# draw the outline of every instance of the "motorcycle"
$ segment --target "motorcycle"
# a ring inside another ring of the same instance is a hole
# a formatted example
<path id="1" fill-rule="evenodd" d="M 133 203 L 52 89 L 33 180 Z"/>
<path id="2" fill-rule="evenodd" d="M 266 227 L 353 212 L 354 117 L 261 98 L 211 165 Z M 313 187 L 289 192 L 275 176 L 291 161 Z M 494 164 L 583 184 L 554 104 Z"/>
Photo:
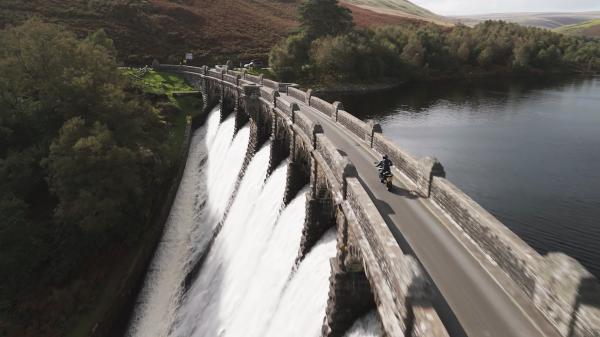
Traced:
<path id="1" fill-rule="evenodd" d="M 391 192 L 393 188 L 393 174 L 389 171 L 384 171 L 380 168 L 378 169 L 379 173 L 379 177 L 381 182 L 386 185 L 387 190 Z"/>
<path id="2" fill-rule="evenodd" d="M 386 186 L 387 190 L 391 192 L 393 188 L 393 174 L 390 172 L 388 171 L 383 174 L 383 181 Z"/>

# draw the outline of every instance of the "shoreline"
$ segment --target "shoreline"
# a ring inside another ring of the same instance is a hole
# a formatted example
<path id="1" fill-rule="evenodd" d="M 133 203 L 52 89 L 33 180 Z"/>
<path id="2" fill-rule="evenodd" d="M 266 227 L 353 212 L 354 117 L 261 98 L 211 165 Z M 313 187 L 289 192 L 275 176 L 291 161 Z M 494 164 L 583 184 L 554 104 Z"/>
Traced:
<path id="1" fill-rule="evenodd" d="M 342 84 L 341 82 L 335 83 L 320 84 L 314 83 L 299 83 L 300 87 L 307 89 L 312 89 L 314 95 L 330 96 L 361 95 L 379 93 L 393 90 L 412 84 L 434 84 L 444 82 L 453 81 L 458 83 L 465 82 L 474 82 L 488 80 L 509 80 L 530 79 L 532 75 L 547 79 L 554 78 L 571 77 L 575 78 L 582 77 L 595 77 L 600 76 L 600 73 L 588 72 L 567 72 L 561 71 L 547 72 L 510 73 L 495 71 L 489 72 L 471 72 L 463 76 L 448 76 L 441 74 L 424 79 L 416 80 L 413 79 L 409 80 L 385 79 L 379 82 L 357 83 L 348 83 Z"/>

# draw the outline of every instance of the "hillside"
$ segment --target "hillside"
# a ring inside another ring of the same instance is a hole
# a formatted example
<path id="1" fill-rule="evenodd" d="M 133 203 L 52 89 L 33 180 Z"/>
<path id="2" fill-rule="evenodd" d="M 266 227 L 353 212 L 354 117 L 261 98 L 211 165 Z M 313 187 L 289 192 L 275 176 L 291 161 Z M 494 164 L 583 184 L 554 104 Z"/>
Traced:
<path id="1" fill-rule="evenodd" d="M 119 59 L 129 65 L 149 64 L 153 58 L 170 62 L 179 62 L 185 52 L 193 52 L 197 63 L 223 61 L 229 59 L 242 61 L 254 58 L 265 58 L 272 46 L 297 27 L 297 6 L 303 0 L 218 0 L 27 0 L 1 0 L 0 5 L 0 29 L 10 24 L 14 25 L 23 22 L 27 17 L 38 16 L 49 22 L 60 23 L 81 36 L 103 28 L 114 41 L 119 53 Z M 406 1 L 400 0 L 351 0 L 369 6 L 384 6 L 388 9 L 373 9 L 346 4 L 354 11 L 355 20 L 359 26 L 373 26 L 387 24 L 401 24 L 414 21 L 433 14 Z"/>
<path id="2" fill-rule="evenodd" d="M 468 25 L 473 25 L 486 20 L 499 20 L 516 23 L 527 26 L 531 26 L 543 28 L 552 29 L 567 25 L 571 25 L 580 23 L 591 20 L 600 18 L 600 12 L 583 12 L 579 13 L 503 13 L 487 14 L 468 16 L 462 16 L 452 17 L 453 20 Z"/>
<path id="3" fill-rule="evenodd" d="M 561 33 L 572 35 L 589 37 L 594 38 L 600 38 L 600 19 L 595 19 L 597 20 L 592 20 L 577 24 L 563 26 L 555 29 L 554 31 Z"/>
<path id="4" fill-rule="evenodd" d="M 408 1 L 404 0 L 344 0 L 343 2 L 354 5 L 364 8 L 370 8 L 382 11 L 382 10 L 393 11 L 406 14 L 412 16 L 424 17 L 424 18 L 436 16 L 433 13 Z"/>
<path id="5" fill-rule="evenodd" d="M 377 13 L 381 15 L 390 16 L 406 20 L 427 21 L 443 25 L 447 25 L 452 24 L 446 18 L 435 14 L 428 10 L 405 0 L 342 0 L 341 3 L 351 8 L 358 8 Z"/>
<path id="6" fill-rule="evenodd" d="M 149 63 L 154 57 L 164 60 L 178 61 L 180 56 L 189 51 L 206 62 L 216 57 L 223 59 L 231 55 L 239 54 L 241 58 L 250 58 L 263 55 L 270 46 L 296 27 L 295 15 L 296 1 L 283 2 L 267 0 L 246 1 L 242 0 L 224 0 L 220 1 L 202 0 L 181 1 L 153 0 L 144 1 L 122 0 L 107 1 L 103 0 L 31 0 L 27 1 L 15 0 L 2 0 L 0 4 L 0 28 L 10 24 L 21 23 L 26 17 L 34 15 L 51 22 L 62 24 L 82 36 L 103 27 L 115 42 L 120 58 L 127 63 Z"/>

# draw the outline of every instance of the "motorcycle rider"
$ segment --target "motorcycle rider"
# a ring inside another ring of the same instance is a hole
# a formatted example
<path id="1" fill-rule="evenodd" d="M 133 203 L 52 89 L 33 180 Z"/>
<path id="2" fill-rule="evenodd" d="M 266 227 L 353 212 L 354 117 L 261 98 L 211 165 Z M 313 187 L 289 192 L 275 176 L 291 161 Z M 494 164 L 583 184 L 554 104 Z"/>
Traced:
<path id="1" fill-rule="evenodd" d="M 383 155 L 383 159 L 375 166 L 379 168 L 379 177 L 381 182 L 383 183 L 386 176 L 386 175 L 391 174 L 390 167 L 394 165 L 393 164 L 387 155 Z"/>

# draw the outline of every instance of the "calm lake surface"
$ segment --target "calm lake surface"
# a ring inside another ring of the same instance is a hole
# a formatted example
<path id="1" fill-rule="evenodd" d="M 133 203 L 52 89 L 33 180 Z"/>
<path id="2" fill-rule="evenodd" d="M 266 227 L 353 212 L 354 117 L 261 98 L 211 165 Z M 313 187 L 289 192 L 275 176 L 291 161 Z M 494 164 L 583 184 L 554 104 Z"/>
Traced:
<path id="1" fill-rule="evenodd" d="M 577 259 L 597 276 L 600 276 L 600 78 L 495 80 L 482 82 L 448 82 L 414 85 L 383 93 L 354 96 L 326 97 L 332 100 L 341 100 L 350 112 L 363 119 L 373 119 L 381 123 L 385 134 L 411 153 L 420 156 L 436 156 L 445 167 L 448 178 L 542 254 L 551 251 L 563 252 Z"/>

